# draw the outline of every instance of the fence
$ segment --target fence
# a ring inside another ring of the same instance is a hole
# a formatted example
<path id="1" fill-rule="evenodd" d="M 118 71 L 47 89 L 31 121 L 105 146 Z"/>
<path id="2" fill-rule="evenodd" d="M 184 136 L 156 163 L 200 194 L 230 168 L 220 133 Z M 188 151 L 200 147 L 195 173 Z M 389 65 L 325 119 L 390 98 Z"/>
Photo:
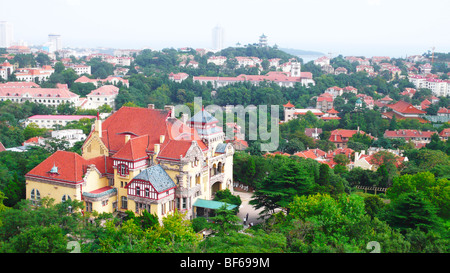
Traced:
<path id="1" fill-rule="evenodd" d="M 364 190 L 365 193 L 367 193 L 367 191 L 374 191 L 375 196 L 378 192 L 382 192 L 386 193 L 387 189 L 388 188 L 379 187 L 369 186 L 365 186 L 357 185 L 356 187 L 357 189 L 361 189 Z"/>

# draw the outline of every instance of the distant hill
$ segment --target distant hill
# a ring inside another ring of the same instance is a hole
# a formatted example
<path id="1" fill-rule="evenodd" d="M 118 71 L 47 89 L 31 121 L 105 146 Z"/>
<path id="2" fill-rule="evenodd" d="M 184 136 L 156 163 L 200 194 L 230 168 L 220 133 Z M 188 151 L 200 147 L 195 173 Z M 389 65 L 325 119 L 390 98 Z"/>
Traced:
<path id="1" fill-rule="evenodd" d="M 279 48 L 279 50 L 283 51 L 290 54 L 297 56 L 302 55 L 327 55 L 321 52 L 311 51 L 310 51 L 295 49 Z"/>
<path id="2" fill-rule="evenodd" d="M 296 58 L 301 59 L 293 54 L 291 54 L 283 50 L 272 47 L 260 47 L 256 45 L 248 45 L 244 47 L 230 47 L 226 48 L 215 54 L 217 56 L 224 56 L 228 58 L 233 58 L 237 56 L 257 57 L 261 59 L 267 59 L 280 58 L 284 62 L 285 62 L 292 58 Z"/>

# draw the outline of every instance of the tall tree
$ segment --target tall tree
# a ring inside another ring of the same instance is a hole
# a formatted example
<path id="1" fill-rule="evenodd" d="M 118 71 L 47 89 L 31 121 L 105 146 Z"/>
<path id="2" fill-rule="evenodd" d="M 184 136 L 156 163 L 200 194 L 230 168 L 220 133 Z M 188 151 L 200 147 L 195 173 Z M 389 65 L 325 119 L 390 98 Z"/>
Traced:
<path id="1" fill-rule="evenodd" d="M 279 166 L 276 166 L 276 169 L 267 176 L 261 184 L 259 189 L 256 190 L 250 204 L 255 205 L 256 209 L 263 208 L 262 214 L 263 213 L 273 212 L 276 208 L 287 208 L 288 204 L 292 201 L 294 196 L 299 195 L 305 195 L 311 193 L 312 188 L 314 181 L 314 177 L 310 175 L 307 169 L 298 162 L 292 159 L 287 158 L 286 160 L 280 160 Z"/>

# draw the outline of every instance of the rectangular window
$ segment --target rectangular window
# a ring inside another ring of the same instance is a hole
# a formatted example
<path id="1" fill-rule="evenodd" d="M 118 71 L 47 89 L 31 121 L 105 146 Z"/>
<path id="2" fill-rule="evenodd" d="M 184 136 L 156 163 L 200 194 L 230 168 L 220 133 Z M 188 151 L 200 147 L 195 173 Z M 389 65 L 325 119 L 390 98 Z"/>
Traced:
<path id="1" fill-rule="evenodd" d="M 122 197 L 122 201 L 121 199 L 122 203 L 122 209 L 128 209 L 127 202 L 127 197 L 123 196 Z"/>
<path id="2" fill-rule="evenodd" d="M 86 204 L 86 211 L 88 212 L 92 212 L 92 203 L 90 202 L 85 202 Z"/>

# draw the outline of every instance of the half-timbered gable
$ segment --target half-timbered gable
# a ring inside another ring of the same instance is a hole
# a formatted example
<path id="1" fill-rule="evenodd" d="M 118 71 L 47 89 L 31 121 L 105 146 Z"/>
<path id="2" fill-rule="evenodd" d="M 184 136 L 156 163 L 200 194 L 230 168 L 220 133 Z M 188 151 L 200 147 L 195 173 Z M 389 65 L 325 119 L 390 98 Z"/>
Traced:
<path id="1" fill-rule="evenodd" d="M 155 165 L 143 170 L 126 186 L 127 190 L 128 200 L 134 201 L 134 206 L 136 213 L 143 209 L 146 209 L 152 213 L 158 213 L 158 209 L 162 215 L 174 210 L 174 198 L 176 186 L 175 182 L 172 179 L 160 165 Z"/>

